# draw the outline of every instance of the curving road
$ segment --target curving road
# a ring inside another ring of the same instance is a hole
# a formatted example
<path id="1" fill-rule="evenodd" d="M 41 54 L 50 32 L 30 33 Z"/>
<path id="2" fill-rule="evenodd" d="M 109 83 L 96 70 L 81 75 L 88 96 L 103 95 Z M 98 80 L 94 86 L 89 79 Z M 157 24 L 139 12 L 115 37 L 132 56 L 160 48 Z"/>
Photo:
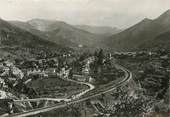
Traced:
<path id="1" fill-rule="evenodd" d="M 33 102 L 38 101 L 56 101 L 60 102 L 63 101 L 68 102 L 72 100 L 72 99 L 76 99 L 82 96 L 95 88 L 95 86 L 87 82 L 83 82 L 74 80 L 67 78 L 60 78 L 66 81 L 73 82 L 79 84 L 89 86 L 87 87 L 89 88 L 84 91 L 80 93 L 74 95 L 74 97 L 66 98 L 41 98 L 29 99 L 15 100 L 13 101 L 16 102 L 25 102 L 29 101 Z M 69 74 L 70 69 L 69 69 L 65 72 L 68 72 L 65 74 Z M 26 82 L 26 84 L 28 80 L 30 83 L 31 79 L 28 79 Z"/>
<path id="2" fill-rule="evenodd" d="M 14 102 L 25 102 L 29 101 L 33 102 L 38 101 L 59 101 L 57 102 L 63 101 L 67 102 L 71 101 L 71 98 L 36 98 L 34 99 L 26 99 L 18 100 L 14 100 Z M 89 83 L 85 82 L 81 82 L 69 79 L 67 79 L 61 78 L 64 80 L 72 82 L 79 84 L 85 85 L 89 87 L 89 88 L 84 91 L 80 93 L 75 95 L 73 99 L 76 99 L 87 93 L 95 88 L 95 86 Z"/>
<path id="3" fill-rule="evenodd" d="M 66 103 L 57 104 L 46 107 L 36 109 L 32 110 L 26 112 L 18 113 L 11 114 L 10 117 L 23 117 L 27 116 L 34 115 L 45 112 L 60 108 L 67 107 L 65 106 L 71 105 L 73 104 L 82 102 L 95 97 L 100 95 L 111 91 L 124 84 L 127 82 L 131 79 L 132 79 L 132 73 L 127 69 L 119 65 L 116 65 L 117 68 L 120 69 L 125 72 L 125 78 L 117 83 L 105 88 L 105 89 L 98 91 L 96 91 L 96 92 L 85 97 L 80 98 L 75 100 L 70 101 Z M 8 117 L 10 115 L 6 116 L 4 117 Z"/>

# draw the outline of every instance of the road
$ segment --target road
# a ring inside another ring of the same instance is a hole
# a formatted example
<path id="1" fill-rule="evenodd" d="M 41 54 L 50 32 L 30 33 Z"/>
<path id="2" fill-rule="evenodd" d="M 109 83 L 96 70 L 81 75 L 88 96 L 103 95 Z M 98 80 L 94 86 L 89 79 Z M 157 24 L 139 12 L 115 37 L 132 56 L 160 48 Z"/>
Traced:
<path id="1" fill-rule="evenodd" d="M 13 101 L 16 102 L 25 102 L 32 101 L 30 102 L 43 101 L 56 101 L 60 102 L 63 101 L 68 102 L 72 100 L 70 99 L 76 99 L 82 96 L 95 88 L 95 86 L 87 82 L 83 82 L 74 80 L 67 78 L 62 78 L 62 77 L 60 78 L 66 81 L 73 82 L 79 84 L 89 86 L 87 87 L 89 88 L 84 91 L 80 93 L 74 95 L 74 96 L 66 98 L 41 98 L 29 99 L 15 100 Z M 66 72 L 66 74 L 69 74 L 70 69 L 69 68 Z M 31 79 L 29 79 L 24 83 L 27 83 L 31 81 Z"/>
<path id="2" fill-rule="evenodd" d="M 89 95 L 86 97 L 84 97 L 74 100 L 71 101 L 66 103 L 57 104 L 46 107 L 36 109 L 25 112 L 19 113 L 15 113 L 10 115 L 10 117 L 23 117 L 27 116 L 34 115 L 41 113 L 50 111 L 56 109 L 62 108 L 67 106 L 70 105 L 77 103 L 79 103 L 95 97 L 105 93 L 107 93 L 113 90 L 129 81 L 131 78 L 132 80 L 132 73 L 130 71 L 123 67 L 119 65 L 116 65 L 116 67 L 124 71 L 125 73 L 125 78 L 116 84 L 111 85 L 111 86 L 106 88 L 101 91 L 100 89 L 99 93 L 97 90 L 96 93 L 94 93 L 90 95 Z M 9 116 L 4 116 L 7 117 Z"/>
<path id="3" fill-rule="evenodd" d="M 57 102 L 63 101 L 67 102 L 71 101 L 71 98 L 36 98 L 34 99 L 28 99 L 18 100 L 14 100 L 14 102 L 25 102 L 29 101 L 33 102 L 40 101 L 59 101 Z M 74 98 L 75 99 L 76 99 L 87 93 L 95 88 L 96 87 L 92 85 L 92 84 L 84 82 L 81 82 L 69 79 L 62 79 L 64 80 L 72 82 L 79 84 L 85 85 L 89 87 L 89 88 L 84 91 L 80 93 L 75 95 Z"/>
<path id="4" fill-rule="evenodd" d="M 62 79 L 67 81 L 72 82 L 79 84 L 88 86 L 89 88 L 82 92 L 78 94 L 74 95 L 75 96 L 71 98 L 76 99 L 82 96 L 95 88 L 95 86 L 87 82 L 78 81 L 67 78 L 62 78 Z M 66 74 L 69 74 L 69 70 L 65 71 L 68 73 Z M 71 102 L 71 99 L 70 100 Z"/>

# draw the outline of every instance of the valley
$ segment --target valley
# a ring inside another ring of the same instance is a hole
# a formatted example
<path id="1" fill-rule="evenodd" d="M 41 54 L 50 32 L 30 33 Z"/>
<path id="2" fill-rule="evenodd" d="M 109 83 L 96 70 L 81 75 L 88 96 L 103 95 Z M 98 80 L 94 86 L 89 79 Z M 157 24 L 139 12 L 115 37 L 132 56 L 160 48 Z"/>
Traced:
<path id="1" fill-rule="evenodd" d="M 169 9 L 154 19 L 145 18 L 137 23 L 125 29 L 109 26 L 82 24 L 72 24 L 64 21 L 39 18 L 33 18 L 25 21 L 0 19 L 0 116 L 5 117 L 61 117 L 169 117 L 170 113 L 169 99 L 170 83 L 170 29 L 170 10 Z"/>

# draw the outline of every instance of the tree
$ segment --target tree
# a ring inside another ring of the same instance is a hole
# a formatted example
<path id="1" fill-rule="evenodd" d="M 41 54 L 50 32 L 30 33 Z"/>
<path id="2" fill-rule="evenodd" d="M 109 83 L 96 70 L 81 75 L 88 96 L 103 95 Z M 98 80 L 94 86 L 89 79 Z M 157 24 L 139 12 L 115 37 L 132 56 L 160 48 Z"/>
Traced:
<path id="1" fill-rule="evenodd" d="M 96 50 L 94 53 L 95 58 L 96 57 L 98 56 L 98 52 Z"/>
<path id="2" fill-rule="evenodd" d="M 69 76 L 67 77 L 72 78 L 73 76 L 73 70 L 71 69 L 69 73 Z"/>
<path id="3" fill-rule="evenodd" d="M 100 49 L 99 53 L 98 54 L 98 65 L 103 65 L 104 56 L 103 49 Z"/>
<path id="4" fill-rule="evenodd" d="M 94 53 L 94 63 L 96 64 L 98 60 L 98 52 L 96 50 Z"/>

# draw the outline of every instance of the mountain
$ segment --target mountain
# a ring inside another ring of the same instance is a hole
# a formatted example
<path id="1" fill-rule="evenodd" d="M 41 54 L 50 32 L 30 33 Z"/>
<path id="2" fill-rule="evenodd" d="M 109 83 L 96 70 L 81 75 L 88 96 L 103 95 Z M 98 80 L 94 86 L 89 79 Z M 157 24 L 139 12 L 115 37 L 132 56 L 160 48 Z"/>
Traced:
<path id="1" fill-rule="evenodd" d="M 105 26 L 96 26 L 82 25 L 77 25 L 74 27 L 90 32 L 91 33 L 103 35 L 108 36 L 112 36 L 110 35 L 116 34 L 120 32 L 121 32 L 121 30 L 117 28 L 113 27 L 115 28 L 111 27 Z"/>
<path id="2" fill-rule="evenodd" d="M 47 20 L 38 19 L 34 19 L 27 22 L 17 23 L 11 23 L 16 26 L 28 31 L 33 34 L 39 37 L 58 44 L 74 48 L 80 48 L 84 47 L 89 49 L 90 48 L 102 48 L 110 50 L 123 51 L 143 50 L 155 48 L 168 48 L 169 39 L 170 31 L 170 10 L 168 10 L 165 12 L 157 18 L 152 20 L 147 18 L 143 19 L 142 21 L 127 29 L 119 33 L 113 35 L 108 38 L 107 37 L 100 34 L 91 33 L 92 31 L 91 32 L 81 28 L 82 26 L 75 27 L 64 22 Z"/>
<path id="3" fill-rule="evenodd" d="M 27 50 L 34 50 L 32 49 L 39 50 L 57 49 L 59 50 L 64 49 L 68 49 L 66 48 L 61 46 L 54 43 L 50 42 L 46 40 L 44 40 L 37 36 L 27 31 L 21 29 L 12 25 L 6 21 L 0 19 L 0 48 L 3 52 L 5 51 L 12 52 L 16 54 L 18 49 L 18 52 L 24 50 L 28 52 Z"/>
<path id="4" fill-rule="evenodd" d="M 105 37 L 100 35 L 91 33 L 77 28 L 71 25 L 64 22 L 58 21 L 49 20 L 39 19 L 32 19 L 32 20 L 25 22 L 17 22 L 11 21 L 11 25 L 12 24 L 20 28 L 28 31 L 40 37 L 49 41 L 54 42 L 58 44 L 74 48 L 85 47 L 91 48 L 104 47 L 103 43 L 101 43 L 101 39 L 102 41 Z"/>
<path id="5" fill-rule="evenodd" d="M 34 35 L 29 32 L 22 30 L 1 19 L 0 20 L 0 45 L 3 46 L 12 46 L 10 47 L 14 46 L 27 47 L 31 48 L 29 47 L 54 47 L 57 45 L 51 42 L 45 41 L 47 40 L 42 40 L 42 39 Z"/>
<path id="6" fill-rule="evenodd" d="M 154 49 L 156 50 L 165 49 L 170 51 L 170 45 L 169 47 L 170 43 L 170 31 L 163 33 L 157 36 L 152 40 L 151 40 L 147 43 L 145 45 L 141 45 L 142 47 L 140 48 Z"/>
<path id="7" fill-rule="evenodd" d="M 67 24 L 65 22 L 52 20 L 38 19 L 33 19 L 28 21 L 27 20 L 27 24 L 31 25 L 31 26 L 35 28 L 33 29 L 36 29 L 40 31 L 45 32 L 56 30 L 58 28 L 70 28 L 71 30 L 71 27 Z"/>
<path id="8" fill-rule="evenodd" d="M 63 38 L 59 38 L 59 37 L 57 38 L 55 34 L 51 35 L 51 34 L 53 31 L 52 29 L 46 30 L 46 33 L 44 28 L 42 30 L 41 26 L 38 26 L 34 24 L 39 22 L 37 20 L 36 22 L 30 21 L 26 22 L 16 21 L 10 21 L 11 24 L 17 27 L 27 31 L 45 40 L 51 41 L 61 45 L 66 45 L 66 46 L 68 45 L 72 47 L 73 46 L 77 46 L 77 45 L 68 40 L 66 40 Z M 42 26 L 43 27 L 45 26 Z"/>
<path id="9" fill-rule="evenodd" d="M 159 37 L 161 37 L 158 35 L 162 35 L 162 34 L 167 32 L 170 31 L 170 10 L 167 11 L 157 18 L 153 20 L 145 18 L 145 19 L 133 26 L 119 33 L 112 36 L 106 41 L 108 46 L 114 50 L 121 50 L 126 51 L 142 49 L 152 48 L 153 45 L 156 45 L 157 41 L 154 40 Z M 166 40 L 164 43 L 166 44 Z"/>

